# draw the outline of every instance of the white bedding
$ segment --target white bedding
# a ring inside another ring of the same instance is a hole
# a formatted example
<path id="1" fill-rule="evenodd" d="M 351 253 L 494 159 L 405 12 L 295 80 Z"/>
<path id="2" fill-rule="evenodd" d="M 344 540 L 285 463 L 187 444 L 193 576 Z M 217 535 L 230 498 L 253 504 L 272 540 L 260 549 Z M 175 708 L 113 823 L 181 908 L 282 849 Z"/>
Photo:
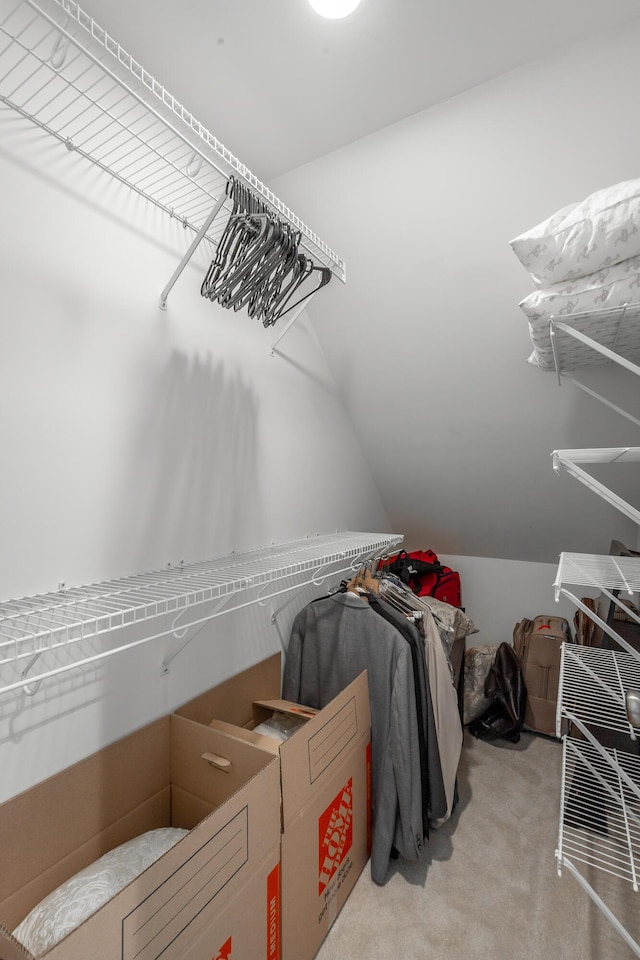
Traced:
<path id="1" fill-rule="evenodd" d="M 113 849 L 68 880 L 37 904 L 12 933 L 34 956 L 44 953 L 88 918 L 186 835 L 189 831 L 176 828 L 160 828 L 141 835 Z"/>
<path id="2" fill-rule="evenodd" d="M 551 317 L 571 323 L 574 314 L 596 311 L 620 306 L 624 304 L 640 302 L 640 255 L 609 268 L 605 268 L 595 274 L 536 290 L 523 299 L 519 305 L 528 319 L 530 336 L 534 349 L 527 362 L 547 370 L 555 369 L 551 344 L 549 321 Z M 565 369 L 603 361 L 592 351 L 573 343 L 571 350 L 572 360 L 562 365 Z M 600 336 L 607 323 L 598 318 L 590 319 L 580 320 L 579 328 L 607 346 L 613 346 L 613 340 L 608 344 Z M 618 341 L 618 346 L 623 347 L 622 342 Z M 633 334 L 632 339 L 637 339 L 637 335 Z"/>
<path id="3" fill-rule="evenodd" d="M 544 221 L 512 240 L 510 244 L 515 254 L 531 275 L 538 286 L 545 286 L 594 274 L 603 269 L 640 255 L 640 178 L 622 182 L 594 192 L 583 201 L 563 208 Z"/>

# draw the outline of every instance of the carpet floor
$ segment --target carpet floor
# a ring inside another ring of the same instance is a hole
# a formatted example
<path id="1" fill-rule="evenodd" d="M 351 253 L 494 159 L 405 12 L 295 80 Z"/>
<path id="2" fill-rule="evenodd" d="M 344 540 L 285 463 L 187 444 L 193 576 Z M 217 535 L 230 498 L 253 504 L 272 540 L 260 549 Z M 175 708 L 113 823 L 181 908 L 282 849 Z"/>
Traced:
<path id="1" fill-rule="evenodd" d="M 518 744 L 481 742 L 466 734 L 458 777 L 460 801 L 449 822 L 429 837 L 421 862 L 394 861 L 385 886 L 372 884 L 368 863 L 315 958 L 319 960 L 376 960 L 383 957 L 437 960 L 630 960 L 636 955 L 566 868 L 559 878 L 554 855 L 557 846 L 562 748 L 556 740 L 525 733 Z M 587 877 L 636 940 L 640 940 L 640 896 L 628 882 L 613 880 L 598 870 Z"/>

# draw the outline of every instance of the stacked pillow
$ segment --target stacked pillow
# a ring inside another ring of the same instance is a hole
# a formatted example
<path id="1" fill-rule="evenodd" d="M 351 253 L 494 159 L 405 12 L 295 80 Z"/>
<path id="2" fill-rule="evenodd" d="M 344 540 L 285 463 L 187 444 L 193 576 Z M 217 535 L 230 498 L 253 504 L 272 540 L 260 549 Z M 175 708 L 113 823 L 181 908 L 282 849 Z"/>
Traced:
<path id="1" fill-rule="evenodd" d="M 640 179 L 622 182 L 593 193 L 582 202 L 566 206 L 541 223 L 512 240 L 510 244 L 519 260 L 532 276 L 536 289 L 519 304 L 527 317 L 534 350 L 528 362 L 546 369 L 553 369 L 554 365 L 549 336 L 549 319 L 553 316 L 561 319 L 575 313 L 609 308 L 640 301 Z"/>

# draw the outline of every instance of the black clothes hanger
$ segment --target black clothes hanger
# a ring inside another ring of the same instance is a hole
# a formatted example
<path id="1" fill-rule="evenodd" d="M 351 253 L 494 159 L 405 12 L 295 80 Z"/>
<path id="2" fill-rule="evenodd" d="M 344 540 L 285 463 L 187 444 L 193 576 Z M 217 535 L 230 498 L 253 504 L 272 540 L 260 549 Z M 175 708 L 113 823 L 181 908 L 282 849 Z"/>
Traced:
<path id="1" fill-rule="evenodd" d="M 330 281 L 333 273 L 329 268 L 315 265 L 311 259 L 298 251 L 302 233 L 283 221 L 253 194 L 249 187 L 230 176 L 226 188 L 227 196 L 233 200 L 232 210 L 218 245 L 216 252 L 201 286 L 201 295 L 228 309 L 239 310 L 246 306 L 250 316 L 257 316 L 265 327 L 273 324 L 281 317 L 292 310 Z M 319 272 L 319 284 L 289 305 L 291 298 L 314 272 Z"/>
<path id="2" fill-rule="evenodd" d="M 269 323 L 273 324 L 284 315 L 294 309 L 305 300 L 317 292 L 323 287 L 330 282 L 332 276 L 332 272 L 330 268 L 323 266 L 315 266 L 311 260 L 311 266 L 308 273 L 301 277 L 296 287 L 300 285 L 312 272 L 320 272 L 320 280 L 317 286 L 301 297 L 294 303 L 290 306 L 277 312 L 277 314 L 270 319 Z M 283 307 L 291 295 L 296 291 L 294 287 L 285 301 Z"/>

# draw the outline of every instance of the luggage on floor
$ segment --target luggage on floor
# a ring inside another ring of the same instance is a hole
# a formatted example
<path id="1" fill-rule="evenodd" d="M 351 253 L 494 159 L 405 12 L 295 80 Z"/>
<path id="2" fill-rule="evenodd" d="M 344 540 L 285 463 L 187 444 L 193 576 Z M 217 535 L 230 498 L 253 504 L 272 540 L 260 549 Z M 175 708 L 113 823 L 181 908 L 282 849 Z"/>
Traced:
<path id="1" fill-rule="evenodd" d="M 487 740 L 506 739 L 517 744 L 519 740 L 524 720 L 527 694 L 518 658 L 510 644 L 503 642 L 498 647 L 494 661 L 489 670 L 485 681 L 484 692 L 491 704 L 484 713 L 469 724 L 469 731 L 477 738 Z"/>
<path id="2" fill-rule="evenodd" d="M 552 736 L 556 736 L 556 715 L 560 665 L 561 646 L 563 642 L 572 642 L 570 627 L 568 621 L 562 617 L 547 615 L 538 615 L 532 620 L 525 618 L 515 625 L 513 633 L 513 646 L 520 663 L 525 685 L 527 690 L 527 699 L 524 725 L 526 729 Z"/>
<path id="3" fill-rule="evenodd" d="M 490 669 L 494 664 L 499 644 L 494 644 L 468 648 L 464 654 L 463 677 L 463 723 L 467 725 L 481 716 L 492 705 L 492 699 L 485 695 L 485 682 Z"/>
<path id="4" fill-rule="evenodd" d="M 395 557 L 381 560 L 380 564 L 407 584 L 417 596 L 431 596 L 456 607 L 461 607 L 461 583 L 459 573 L 440 562 L 435 552 L 431 550 L 406 552 L 402 549 Z"/>

